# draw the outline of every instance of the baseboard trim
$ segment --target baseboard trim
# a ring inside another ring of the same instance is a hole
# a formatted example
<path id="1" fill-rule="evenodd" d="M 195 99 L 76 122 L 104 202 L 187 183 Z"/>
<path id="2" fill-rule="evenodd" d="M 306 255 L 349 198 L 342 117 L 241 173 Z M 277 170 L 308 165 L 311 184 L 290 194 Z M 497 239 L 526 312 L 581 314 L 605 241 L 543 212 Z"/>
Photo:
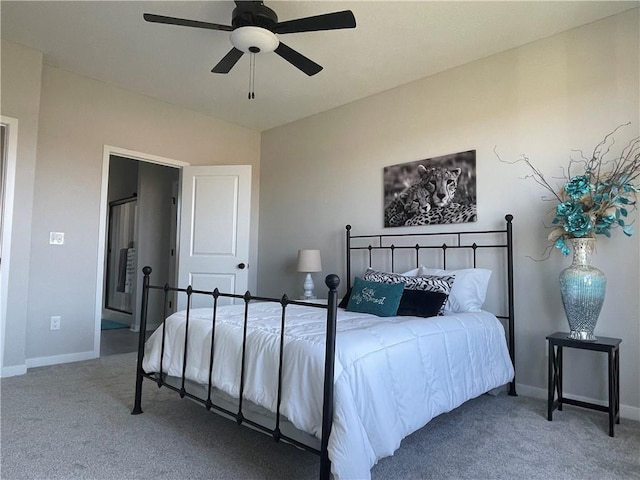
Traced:
<path id="1" fill-rule="evenodd" d="M 59 355 L 44 357 L 32 358 L 26 360 L 26 367 L 30 368 L 75 362 L 93 359 L 97 357 L 93 351 L 88 351 L 86 352 L 82 352 L 71 354 Z"/>
<path id="2" fill-rule="evenodd" d="M 520 395 L 547 400 L 548 396 L 548 391 L 545 389 L 516 383 L 518 395 Z M 621 418 L 629 419 L 631 420 L 640 421 L 640 408 L 622 404 L 620 406 L 620 414 Z M 569 397 L 580 401 L 592 403 L 599 405 L 606 406 L 607 402 L 605 401 L 572 394 L 565 391 L 564 393 Z"/>
<path id="3" fill-rule="evenodd" d="M 27 365 L 15 365 L 17 366 L 2 367 L 0 374 L 0 378 L 5 378 L 15 376 L 24 375 L 27 371 Z"/>

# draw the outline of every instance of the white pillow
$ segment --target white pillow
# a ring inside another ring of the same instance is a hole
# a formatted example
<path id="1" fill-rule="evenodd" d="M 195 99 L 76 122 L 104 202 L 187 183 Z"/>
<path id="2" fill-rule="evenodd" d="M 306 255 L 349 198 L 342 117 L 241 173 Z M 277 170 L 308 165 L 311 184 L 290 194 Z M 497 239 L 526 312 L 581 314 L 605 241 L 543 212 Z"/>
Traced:
<path id="1" fill-rule="evenodd" d="M 421 266 L 417 276 L 430 275 L 451 275 L 455 277 L 454 283 L 447 301 L 444 307 L 444 311 L 453 313 L 472 312 L 480 311 L 484 303 L 491 274 L 491 270 L 479 268 L 474 268 L 454 270 L 435 269 L 431 269 Z"/>
<path id="2" fill-rule="evenodd" d="M 419 267 L 406 272 L 400 274 L 400 275 L 414 277 L 419 275 L 420 268 L 422 268 L 422 266 Z"/>

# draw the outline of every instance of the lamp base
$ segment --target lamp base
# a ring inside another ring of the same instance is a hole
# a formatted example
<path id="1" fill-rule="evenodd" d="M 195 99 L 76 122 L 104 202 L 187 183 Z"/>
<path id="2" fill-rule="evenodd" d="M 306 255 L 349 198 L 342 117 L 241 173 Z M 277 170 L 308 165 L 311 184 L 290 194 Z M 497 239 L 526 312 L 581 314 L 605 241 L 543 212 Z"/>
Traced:
<path id="1" fill-rule="evenodd" d="M 302 300 L 309 300 L 314 299 L 316 298 L 314 294 L 313 293 L 314 283 L 313 281 L 310 273 L 307 273 L 303 284 L 304 293 L 302 297 L 299 298 Z"/>

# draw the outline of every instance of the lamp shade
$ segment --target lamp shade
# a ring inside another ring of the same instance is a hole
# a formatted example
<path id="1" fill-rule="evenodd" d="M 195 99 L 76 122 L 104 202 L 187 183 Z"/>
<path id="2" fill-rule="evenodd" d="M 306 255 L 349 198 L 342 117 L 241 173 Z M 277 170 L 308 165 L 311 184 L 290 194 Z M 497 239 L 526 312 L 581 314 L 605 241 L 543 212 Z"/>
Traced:
<path id="1" fill-rule="evenodd" d="M 321 258 L 320 254 L 320 250 L 298 250 L 298 257 L 297 270 L 300 272 L 318 272 L 322 271 Z"/>

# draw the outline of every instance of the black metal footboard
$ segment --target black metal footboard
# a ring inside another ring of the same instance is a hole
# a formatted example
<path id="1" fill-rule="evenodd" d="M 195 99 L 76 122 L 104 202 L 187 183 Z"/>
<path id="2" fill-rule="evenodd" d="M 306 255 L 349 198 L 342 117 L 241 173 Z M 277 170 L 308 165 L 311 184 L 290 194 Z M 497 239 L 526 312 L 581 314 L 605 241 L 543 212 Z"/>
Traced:
<path id="1" fill-rule="evenodd" d="M 145 378 L 151 380 L 160 387 L 164 386 L 178 393 L 182 399 L 186 397 L 203 404 L 208 411 L 212 409 L 235 419 L 238 424 L 245 424 L 272 436 L 276 442 L 283 440 L 320 456 L 320 480 L 329 480 L 331 465 L 328 454 L 328 443 L 332 425 L 336 327 L 338 296 L 337 289 L 341 279 L 336 275 L 328 275 L 325 280 L 328 289 L 328 298 L 327 305 L 291 300 L 285 295 L 280 299 L 252 296 L 248 291 L 243 295 L 222 293 L 217 289 L 211 292 L 195 290 L 190 286 L 186 288 L 174 288 L 167 285 L 161 286 L 150 285 L 151 268 L 147 266 L 143 268 L 143 296 L 141 312 L 140 332 L 138 346 L 135 400 L 132 415 L 141 414 L 142 384 Z M 327 320 L 322 420 L 322 435 L 319 450 L 282 433 L 280 429 L 283 367 L 286 309 L 289 304 L 308 306 L 327 310 Z M 271 428 L 258 422 L 246 418 L 243 412 L 243 400 L 246 364 L 246 345 L 248 322 L 248 309 L 250 301 L 267 301 L 281 304 L 282 312 L 280 328 L 280 338 L 278 372 L 277 401 L 275 416 L 275 428 Z M 161 326 L 163 330 L 159 372 L 148 373 L 143 370 L 144 348 L 145 344 L 149 295 L 150 290 L 164 290 L 164 318 L 168 317 L 169 292 L 181 292 L 186 294 L 187 298 L 183 367 L 179 388 L 165 382 L 166 374 L 163 370 L 163 362 L 165 342 L 165 323 Z M 214 386 L 212 382 L 214 360 L 219 361 L 215 356 L 214 347 L 216 320 L 219 298 L 243 299 L 244 303 L 244 319 L 240 377 L 240 388 L 237 411 L 231 411 L 213 402 L 211 395 Z M 211 297 L 213 301 L 212 318 L 212 335 L 209 366 L 208 396 L 204 399 L 187 391 L 185 374 L 188 354 L 187 344 L 192 295 L 202 295 Z"/>

